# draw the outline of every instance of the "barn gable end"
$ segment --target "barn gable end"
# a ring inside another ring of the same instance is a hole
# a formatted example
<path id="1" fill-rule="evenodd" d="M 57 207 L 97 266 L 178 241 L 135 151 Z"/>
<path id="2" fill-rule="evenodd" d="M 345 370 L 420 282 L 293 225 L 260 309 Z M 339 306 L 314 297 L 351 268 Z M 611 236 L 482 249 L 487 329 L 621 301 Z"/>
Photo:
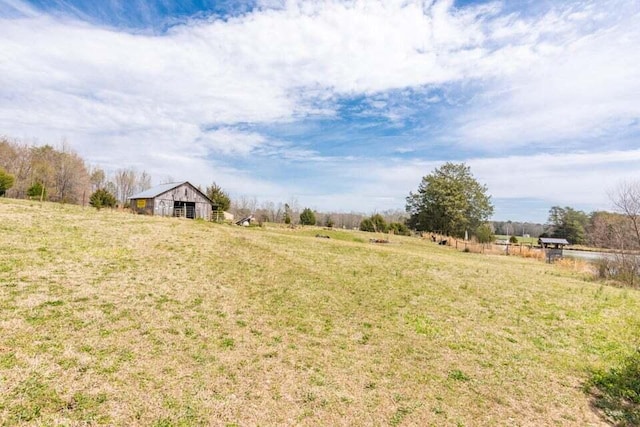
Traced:
<path id="1" fill-rule="evenodd" d="M 199 218 L 206 219 L 210 219 L 214 203 L 203 193 L 189 182 L 185 181 L 160 185 L 132 196 L 129 198 L 131 207 L 134 212 L 142 214 L 165 216 L 175 216 L 193 219 Z"/>

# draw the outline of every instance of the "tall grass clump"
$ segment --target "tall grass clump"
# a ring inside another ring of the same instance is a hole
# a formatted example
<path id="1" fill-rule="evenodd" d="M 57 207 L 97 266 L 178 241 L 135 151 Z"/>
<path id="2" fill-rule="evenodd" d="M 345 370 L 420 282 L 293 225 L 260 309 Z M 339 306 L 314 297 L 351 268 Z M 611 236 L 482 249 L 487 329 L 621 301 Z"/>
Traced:
<path id="1" fill-rule="evenodd" d="M 640 287 L 640 255 L 621 253 L 615 253 L 612 257 L 600 258 L 594 262 L 598 277 L 602 279 L 612 280 L 622 285 L 635 288 Z"/>

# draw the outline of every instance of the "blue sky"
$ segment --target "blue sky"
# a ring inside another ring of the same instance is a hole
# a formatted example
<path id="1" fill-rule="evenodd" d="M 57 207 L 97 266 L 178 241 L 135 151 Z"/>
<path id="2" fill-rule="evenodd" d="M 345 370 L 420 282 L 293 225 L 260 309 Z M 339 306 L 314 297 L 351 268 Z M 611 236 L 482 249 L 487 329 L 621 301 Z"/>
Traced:
<path id="1" fill-rule="evenodd" d="M 623 180 L 640 179 L 640 3 L 634 0 L 564 1 L 319 1 L 160 1 L 0 0 L 0 133 L 26 141 L 55 144 L 65 140 L 90 163 L 110 171 L 128 166 L 151 173 L 156 183 L 169 177 L 205 186 L 214 180 L 236 197 L 255 197 L 260 201 L 290 202 L 320 210 L 370 212 L 404 208 L 404 199 L 428 173 L 446 161 L 467 162 L 478 180 L 487 185 L 496 207 L 494 219 L 545 221 L 549 207 L 562 204 L 585 210 L 610 209 L 607 193 Z"/>

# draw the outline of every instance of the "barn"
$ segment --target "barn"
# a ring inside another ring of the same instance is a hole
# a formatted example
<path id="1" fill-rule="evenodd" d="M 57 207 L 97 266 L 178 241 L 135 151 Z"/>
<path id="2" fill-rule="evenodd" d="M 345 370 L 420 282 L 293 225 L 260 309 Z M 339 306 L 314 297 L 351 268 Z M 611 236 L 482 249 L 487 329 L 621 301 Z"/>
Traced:
<path id="1" fill-rule="evenodd" d="M 129 198 L 132 211 L 140 214 L 182 217 L 193 219 L 200 218 L 210 220 L 214 204 L 204 193 L 190 183 L 186 181 L 162 184 L 134 195 Z"/>

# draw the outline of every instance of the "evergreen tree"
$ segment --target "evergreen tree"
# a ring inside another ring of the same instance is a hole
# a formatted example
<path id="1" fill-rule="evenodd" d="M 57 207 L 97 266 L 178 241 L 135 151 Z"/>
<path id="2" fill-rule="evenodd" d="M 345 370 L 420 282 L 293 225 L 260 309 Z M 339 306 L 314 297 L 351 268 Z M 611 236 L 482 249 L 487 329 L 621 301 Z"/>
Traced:
<path id="1" fill-rule="evenodd" d="M 488 224 L 481 224 L 476 230 L 475 234 L 477 239 L 479 243 L 490 243 L 494 241 L 495 237 L 493 232 L 491 228 Z"/>
<path id="2" fill-rule="evenodd" d="M 457 164 L 448 162 L 423 178 L 416 193 L 411 192 L 407 198 L 406 210 L 410 215 L 408 225 L 419 231 L 431 231 L 463 238 L 465 230 L 475 230 L 488 219 L 493 212 L 493 209 L 487 187 L 478 183 L 471 173 L 470 167 L 464 164 Z"/>
<path id="3" fill-rule="evenodd" d="M 389 231 L 393 231 L 394 234 L 399 235 L 403 235 L 407 236 L 411 235 L 411 233 L 407 226 L 405 224 L 398 222 L 393 222 L 388 225 L 387 230 Z"/>
<path id="4" fill-rule="evenodd" d="M 231 200 L 228 194 L 219 186 L 214 182 L 209 186 L 206 187 L 206 193 L 207 197 L 211 200 L 217 205 L 219 210 L 225 211 L 229 210 L 231 204 Z"/>
<path id="5" fill-rule="evenodd" d="M 90 205 L 97 208 L 98 210 L 103 207 L 115 207 L 117 203 L 115 196 L 105 189 L 102 188 L 95 191 L 90 197 L 90 202 L 89 200 Z"/>
<path id="6" fill-rule="evenodd" d="M 303 225 L 314 225 L 316 224 L 316 220 L 314 212 L 309 208 L 304 208 L 301 214 L 300 215 L 300 223 Z"/>
<path id="7" fill-rule="evenodd" d="M 586 229 L 589 223 L 589 219 L 588 215 L 581 211 L 576 210 L 570 207 L 563 207 L 555 206 L 550 209 L 548 221 L 552 228 L 550 235 L 554 238 L 564 238 L 572 244 L 582 244 L 586 243 Z"/>
<path id="8" fill-rule="evenodd" d="M 360 223 L 359 229 L 362 231 L 371 232 L 375 232 L 375 226 L 371 218 L 364 218 Z"/>
<path id="9" fill-rule="evenodd" d="M 288 225 L 291 224 L 292 220 L 291 219 L 291 209 L 289 205 L 290 204 L 285 203 L 284 208 L 284 223 Z"/>
<path id="10" fill-rule="evenodd" d="M 27 196 L 28 196 L 32 199 L 37 199 L 46 200 L 47 196 L 47 191 L 43 184 L 39 182 L 35 182 L 27 191 Z"/>
<path id="11" fill-rule="evenodd" d="M 4 196 L 7 190 L 12 187 L 15 181 L 15 180 L 14 176 L 6 172 L 4 169 L 0 168 L 0 196 Z"/>
<path id="12" fill-rule="evenodd" d="M 381 214 L 375 214 L 370 217 L 374 227 L 375 232 L 381 232 L 383 233 L 387 231 L 387 226 L 386 222 L 384 218 Z"/>

